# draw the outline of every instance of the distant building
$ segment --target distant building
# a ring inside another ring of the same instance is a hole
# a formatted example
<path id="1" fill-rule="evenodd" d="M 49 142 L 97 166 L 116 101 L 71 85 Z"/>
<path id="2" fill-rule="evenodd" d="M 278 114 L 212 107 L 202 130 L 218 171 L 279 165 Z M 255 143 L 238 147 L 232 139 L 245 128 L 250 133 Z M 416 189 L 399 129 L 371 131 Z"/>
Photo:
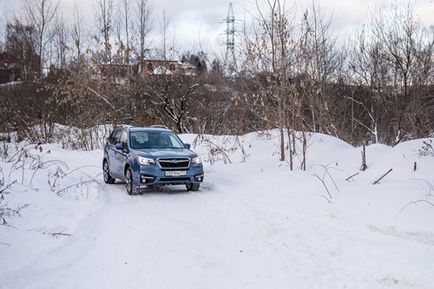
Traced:
<path id="1" fill-rule="evenodd" d="M 102 77 L 106 79 L 110 78 L 115 79 L 120 83 L 126 81 L 129 76 L 133 75 L 140 74 L 148 78 L 157 77 L 161 77 L 175 75 L 182 75 L 193 76 L 197 74 L 197 70 L 195 66 L 190 63 L 186 62 L 182 62 L 174 60 L 144 60 L 142 65 L 142 69 L 139 73 L 139 68 L 137 64 L 133 64 L 129 65 L 125 64 L 99 64 L 99 72 Z"/>
<path id="2" fill-rule="evenodd" d="M 149 76 L 158 76 L 178 74 L 183 75 L 196 75 L 196 68 L 191 64 L 187 62 L 182 62 L 174 60 L 144 60 L 142 66 L 143 67 L 142 74 L 145 74 Z"/>

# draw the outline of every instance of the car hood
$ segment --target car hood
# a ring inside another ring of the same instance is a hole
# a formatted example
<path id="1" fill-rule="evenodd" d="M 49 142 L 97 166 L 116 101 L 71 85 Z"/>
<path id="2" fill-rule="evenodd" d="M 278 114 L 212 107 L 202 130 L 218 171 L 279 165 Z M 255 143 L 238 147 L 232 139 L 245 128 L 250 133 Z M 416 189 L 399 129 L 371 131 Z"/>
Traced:
<path id="1" fill-rule="evenodd" d="M 184 158 L 182 157 L 189 158 L 195 157 L 198 155 L 197 154 L 187 149 L 142 149 L 140 150 L 135 150 L 136 154 L 142 156 L 155 159 L 158 158 Z"/>

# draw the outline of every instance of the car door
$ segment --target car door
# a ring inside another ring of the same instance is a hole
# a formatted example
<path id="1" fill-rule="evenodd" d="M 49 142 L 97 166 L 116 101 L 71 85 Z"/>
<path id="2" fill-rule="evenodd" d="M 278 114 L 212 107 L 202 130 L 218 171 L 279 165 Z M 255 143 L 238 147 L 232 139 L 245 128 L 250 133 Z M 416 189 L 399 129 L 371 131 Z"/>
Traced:
<path id="1" fill-rule="evenodd" d="M 109 169 L 110 171 L 113 176 L 118 178 L 124 176 L 119 176 L 119 169 L 118 159 L 117 154 L 118 156 L 118 151 L 116 148 L 116 144 L 120 142 L 121 129 L 115 129 L 113 132 L 112 136 L 110 139 L 110 143 L 107 154 L 108 154 L 109 162 Z"/>
<path id="2" fill-rule="evenodd" d="M 116 147 L 115 146 L 114 160 L 115 158 L 114 167 L 114 171 L 119 178 L 123 178 L 124 176 L 124 168 L 126 160 L 128 156 L 127 152 L 128 148 L 128 131 L 125 129 L 121 129 L 118 135 L 118 139 L 117 143 L 121 143 L 124 145 L 124 149 L 116 149 Z"/>

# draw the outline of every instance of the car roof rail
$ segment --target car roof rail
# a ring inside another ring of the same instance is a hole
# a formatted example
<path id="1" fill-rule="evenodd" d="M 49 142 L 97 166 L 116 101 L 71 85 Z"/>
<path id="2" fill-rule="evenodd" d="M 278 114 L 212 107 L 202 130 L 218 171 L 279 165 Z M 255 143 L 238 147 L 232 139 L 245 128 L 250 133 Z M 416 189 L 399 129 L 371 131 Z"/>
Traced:
<path id="1" fill-rule="evenodd" d="M 167 126 L 163 125 L 152 125 L 149 127 L 154 128 L 169 129 Z"/>
<path id="2" fill-rule="evenodd" d="M 133 127 L 133 126 L 125 124 L 120 124 L 115 127 L 116 128 L 129 128 Z"/>

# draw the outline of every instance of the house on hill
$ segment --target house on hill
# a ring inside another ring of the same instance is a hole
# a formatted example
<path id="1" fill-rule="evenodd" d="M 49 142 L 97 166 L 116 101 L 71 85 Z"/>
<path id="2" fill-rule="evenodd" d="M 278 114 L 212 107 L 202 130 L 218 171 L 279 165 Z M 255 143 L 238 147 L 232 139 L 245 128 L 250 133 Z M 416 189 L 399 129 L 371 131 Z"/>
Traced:
<path id="1" fill-rule="evenodd" d="M 127 81 L 128 77 L 133 75 L 140 74 L 149 79 L 155 77 L 163 77 L 175 75 L 193 76 L 197 74 L 197 68 L 189 62 L 182 62 L 175 60 L 144 60 L 141 67 L 142 67 L 141 72 L 138 64 L 118 64 L 114 63 L 108 64 L 100 64 L 98 67 L 100 76 L 106 79 L 111 78 L 120 83 Z"/>
<path id="2" fill-rule="evenodd" d="M 196 68 L 191 64 L 187 62 L 182 62 L 174 60 L 144 60 L 142 67 L 144 68 L 142 73 L 149 76 L 160 76 L 177 74 L 184 75 L 189 75 L 191 76 L 196 75 Z"/>

